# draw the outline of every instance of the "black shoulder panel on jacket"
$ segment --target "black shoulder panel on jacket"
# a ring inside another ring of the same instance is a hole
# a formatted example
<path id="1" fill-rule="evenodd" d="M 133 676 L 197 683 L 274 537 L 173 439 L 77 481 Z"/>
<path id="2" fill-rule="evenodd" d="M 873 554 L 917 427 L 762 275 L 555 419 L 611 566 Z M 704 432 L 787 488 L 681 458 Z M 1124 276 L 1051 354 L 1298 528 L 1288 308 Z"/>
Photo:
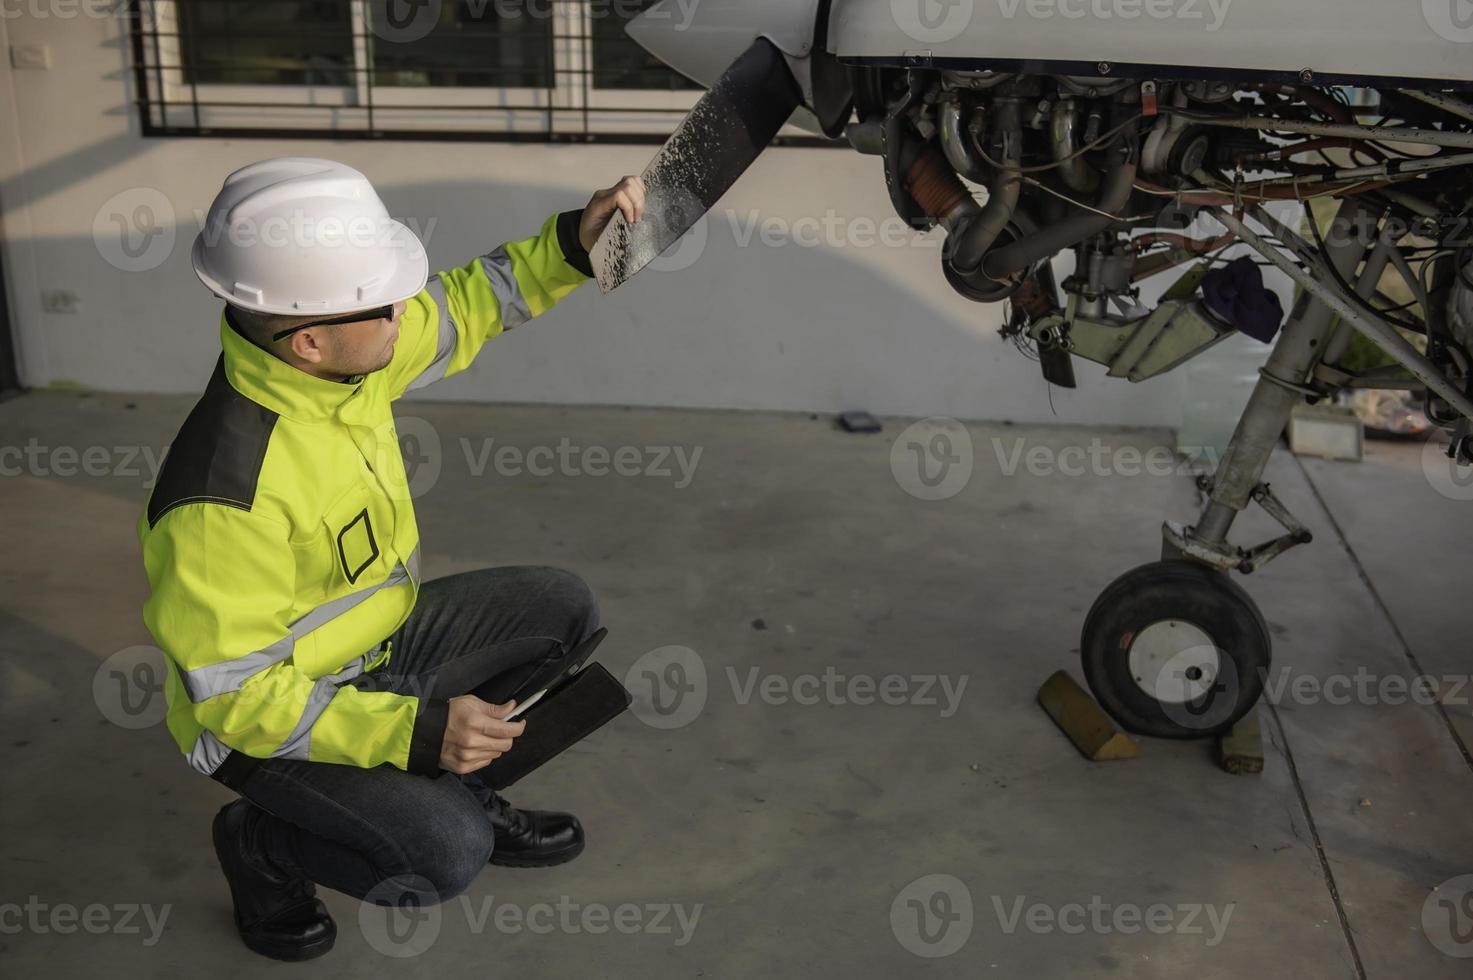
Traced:
<path id="1" fill-rule="evenodd" d="M 147 518 L 151 529 L 169 510 L 186 503 L 206 501 L 250 511 L 269 440 L 279 415 L 245 397 L 229 384 L 221 357 L 205 391 L 185 421 L 167 453 L 160 475 L 148 501 Z"/>

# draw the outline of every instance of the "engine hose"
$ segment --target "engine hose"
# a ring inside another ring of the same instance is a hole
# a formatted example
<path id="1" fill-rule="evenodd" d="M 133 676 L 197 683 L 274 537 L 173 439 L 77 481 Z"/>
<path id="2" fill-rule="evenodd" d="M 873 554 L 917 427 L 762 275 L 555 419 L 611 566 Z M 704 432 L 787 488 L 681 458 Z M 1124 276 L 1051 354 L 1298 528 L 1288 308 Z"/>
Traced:
<path id="1" fill-rule="evenodd" d="M 956 173 L 948 166 L 947 161 L 935 143 L 926 145 L 906 175 L 905 187 L 920 207 L 933 217 L 941 220 L 972 197 Z"/>

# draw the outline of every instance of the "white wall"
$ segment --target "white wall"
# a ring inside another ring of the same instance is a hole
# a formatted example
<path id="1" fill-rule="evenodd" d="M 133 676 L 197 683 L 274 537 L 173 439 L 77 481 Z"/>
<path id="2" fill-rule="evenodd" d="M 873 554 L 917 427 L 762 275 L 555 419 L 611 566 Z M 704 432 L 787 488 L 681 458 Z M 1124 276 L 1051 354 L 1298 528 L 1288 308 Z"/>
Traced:
<path id="1" fill-rule="evenodd" d="M 1102 370 L 1080 363 L 1081 389 L 1048 393 L 1036 368 L 996 335 L 1001 307 L 976 305 L 955 295 L 939 273 L 940 232 L 909 246 L 739 245 L 731 223 L 842 216 L 857 239 L 864 230 L 854 219 L 894 219 L 878 159 L 836 149 L 770 149 L 734 187 L 705 223 L 706 244 L 698 259 L 680 271 L 647 271 L 606 297 L 590 282 L 548 316 L 492 343 L 472 370 L 429 391 L 432 397 L 475 400 L 831 411 L 861 407 L 878 414 L 1177 426 L 1183 392 L 1179 374 L 1137 386 L 1102 378 Z M 281 154 L 333 156 L 369 173 L 393 213 L 423 229 L 433 268 L 459 264 L 503 241 L 531 236 L 550 213 L 583 205 L 593 190 L 644 168 L 655 147 L 140 138 L 119 22 L 81 17 L 68 20 L 25 14 L 0 20 L 5 44 L 44 43 L 50 47 L 50 70 L 0 68 L 0 203 L 3 207 L 4 254 L 23 380 L 31 386 L 66 383 L 119 391 L 190 392 L 201 389 L 218 353 L 217 303 L 193 278 L 187 253 L 202 214 L 227 171 L 254 160 Z M 121 270 L 114 219 L 150 202 L 164 231 L 137 271 Z M 75 312 L 47 312 L 44 294 L 75 294 Z M 26 4 L 3 0 L 11 14 Z"/>

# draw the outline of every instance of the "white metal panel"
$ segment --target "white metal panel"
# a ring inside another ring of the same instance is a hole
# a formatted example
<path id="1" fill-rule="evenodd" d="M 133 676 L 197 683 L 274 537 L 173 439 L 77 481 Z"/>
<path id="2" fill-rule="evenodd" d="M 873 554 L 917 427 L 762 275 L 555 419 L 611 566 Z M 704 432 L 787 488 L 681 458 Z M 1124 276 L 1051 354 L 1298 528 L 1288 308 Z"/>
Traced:
<path id="1" fill-rule="evenodd" d="M 933 58 L 1018 59 L 1095 64 L 1102 62 L 1201 67 L 1221 71 L 1313 72 L 1333 74 L 1473 81 L 1473 3 L 1468 0 L 833 0 L 828 47 L 842 57 L 893 57 L 912 52 L 929 52 Z"/>

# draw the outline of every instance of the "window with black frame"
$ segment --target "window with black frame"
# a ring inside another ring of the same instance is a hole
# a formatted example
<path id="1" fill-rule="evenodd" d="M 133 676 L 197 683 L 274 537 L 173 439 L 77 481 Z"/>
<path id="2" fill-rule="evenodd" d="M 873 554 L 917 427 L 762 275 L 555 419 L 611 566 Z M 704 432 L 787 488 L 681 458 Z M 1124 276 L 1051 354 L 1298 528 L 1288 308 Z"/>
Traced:
<path id="1" fill-rule="evenodd" d="M 125 9 L 131 33 L 135 89 L 145 135 L 171 135 L 386 136 L 437 139 L 589 140 L 655 142 L 670 134 L 699 96 L 702 87 L 657 60 L 626 35 L 624 26 L 656 0 L 131 0 Z M 824 144 L 819 140 L 788 137 L 777 142 Z"/>
<path id="2" fill-rule="evenodd" d="M 421 22 L 395 20 L 395 11 L 405 0 L 368 0 L 367 9 L 370 21 L 372 77 L 375 85 L 480 88 L 553 88 L 555 84 L 552 6 L 543 0 L 457 0 L 419 7 Z"/>
<path id="3" fill-rule="evenodd" d="M 187 84 L 350 86 L 355 84 L 354 46 L 351 25 L 351 0 L 179 0 L 177 7 L 179 68 Z"/>
<path id="4" fill-rule="evenodd" d="M 627 36 L 624 29 L 628 21 L 651 6 L 657 0 L 589 0 L 593 61 L 593 87 L 597 89 L 659 91 L 698 90 L 702 87 L 665 65 Z"/>

